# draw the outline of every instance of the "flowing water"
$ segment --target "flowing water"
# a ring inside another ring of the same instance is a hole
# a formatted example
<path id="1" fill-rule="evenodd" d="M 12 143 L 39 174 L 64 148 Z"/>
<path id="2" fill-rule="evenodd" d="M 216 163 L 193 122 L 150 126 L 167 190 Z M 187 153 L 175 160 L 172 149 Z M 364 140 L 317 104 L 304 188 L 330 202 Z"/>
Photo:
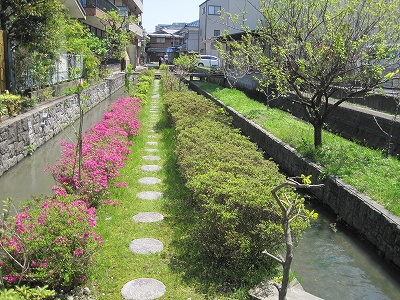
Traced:
<path id="1" fill-rule="evenodd" d="M 387 264 L 367 245 L 345 227 L 339 224 L 337 232 L 331 230 L 329 224 L 335 222 L 335 216 L 326 212 L 321 206 L 311 203 L 309 207 L 319 212 L 319 218 L 305 234 L 296 249 L 292 269 L 306 291 L 324 299 L 333 300 L 379 300 L 388 299 L 393 300 L 400 299 L 400 274 Z M 60 141 L 69 141 L 74 135 L 74 129 L 69 127 L 39 148 L 30 156 L 24 159 L 0 177 L 0 199 L 11 197 L 17 202 L 30 199 L 32 195 L 52 195 L 51 187 L 55 184 L 50 172 L 42 172 L 46 167 L 55 163 L 61 152 Z M 85 114 L 84 129 L 90 128 L 103 117 L 104 111 L 109 104 L 123 95 L 122 89 Z"/>

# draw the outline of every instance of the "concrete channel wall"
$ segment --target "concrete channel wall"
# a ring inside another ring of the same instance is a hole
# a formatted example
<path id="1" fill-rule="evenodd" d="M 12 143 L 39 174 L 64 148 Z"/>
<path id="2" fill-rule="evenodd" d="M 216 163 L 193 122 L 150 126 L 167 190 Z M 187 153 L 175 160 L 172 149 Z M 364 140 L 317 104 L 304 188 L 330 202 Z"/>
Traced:
<path id="1" fill-rule="evenodd" d="M 72 96 L 61 97 L 53 101 L 44 103 L 24 113 L 0 123 L 0 176 L 5 172 L 47 141 L 57 134 L 79 117 L 79 111 L 77 94 Z M 81 96 L 85 97 L 84 104 L 89 110 L 105 99 L 111 94 L 121 88 L 124 84 L 124 73 L 118 73 L 104 80 L 100 83 L 87 89 Z"/>
<path id="2" fill-rule="evenodd" d="M 377 94 L 351 100 L 352 102 L 364 106 L 357 106 L 345 103 L 334 109 L 327 119 L 326 124 L 329 130 L 346 138 L 358 141 L 363 144 L 376 149 L 386 149 L 389 143 L 389 136 L 384 133 L 392 134 L 391 145 L 391 152 L 400 156 L 400 117 L 393 121 L 393 117 L 397 109 L 396 94 L 391 95 L 392 92 L 388 92 L 387 96 Z M 295 97 L 293 94 L 287 97 L 281 97 L 267 102 L 270 107 L 278 108 L 289 112 L 296 117 L 306 120 L 307 118 L 303 107 L 298 103 L 294 101 Z M 235 82 L 235 88 L 242 91 L 252 98 L 264 102 L 268 101 L 263 93 L 257 91 L 258 83 L 252 76 L 247 76 Z M 211 78 L 208 80 L 223 86 L 227 87 L 227 81 L 223 79 Z M 377 109 L 392 112 L 390 114 L 377 111 Z"/>
<path id="3" fill-rule="evenodd" d="M 367 196 L 359 192 L 354 188 L 341 180 L 330 176 L 325 176 L 323 182 L 325 185 L 322 189 L 310 190 L 323 204 L 327 206 L 337 215 L 351 227 L 359 233 L 360 237 L 364 238 L 376 248 L 379 254 L 400 269 L 400 217 L 396 216 L 377 203 Z M 288 176 L 297 176 L 303 174 L 308 175 L 312 174 L 312 178 L 320 178 L 323 171 L 323 168 L 309 161 L 303 157 L 293 148 L 274 136 L 266 130 L 243 116 L 230 107 L 226 107 L 224 103 L 213 97 L 208 93 L 202 90 L 192 83 L 190 83 L 190 88 L 215 102 L 219 106 L 224 107 L 234 119 L 234 125 L 239 128 L 269 156 L 275 161 Z"/>

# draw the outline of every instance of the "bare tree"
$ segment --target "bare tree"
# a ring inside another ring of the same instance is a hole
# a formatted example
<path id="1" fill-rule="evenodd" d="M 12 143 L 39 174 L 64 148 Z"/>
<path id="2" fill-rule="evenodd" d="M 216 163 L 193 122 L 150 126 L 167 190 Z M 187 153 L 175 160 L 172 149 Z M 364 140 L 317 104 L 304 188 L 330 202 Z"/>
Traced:
<path id="1" fill-rule="evenodd" d="M 274 255 L 266 251 L 262 253 L 278 262 L 283 268 L 283 276 L 281 286 L 277 283 L 273 283 L 279 292 L 279 300 L 285 300 L 289 283 L 290 268 L 292 263 L 294 246 L 292 232 L 290 225 L 291 222 L 297 218 L 302 218 L 307 221 L 311 219 L 316 219 L 319 215 L 313 211 L 306 210 L 304 206 L 304 198 L 300 198 L 297 194 L 293 199 L 293 196 L 286 193 L 281 193 L 282 189 L 292 188 L 301 189 L 319 188 L 323 186 L 323 184 L 311 184 L 310 176 L 306 176 L 302 175 L 301 177 L 288 178 L 287 181 L 274 188 L 271 192 L 278 205 L 281 210 L 281 221 L 286 247 L 286 254 L 284 259 L 278 255 Z M 303 182 L 299 182 L 300 179 Z"/>

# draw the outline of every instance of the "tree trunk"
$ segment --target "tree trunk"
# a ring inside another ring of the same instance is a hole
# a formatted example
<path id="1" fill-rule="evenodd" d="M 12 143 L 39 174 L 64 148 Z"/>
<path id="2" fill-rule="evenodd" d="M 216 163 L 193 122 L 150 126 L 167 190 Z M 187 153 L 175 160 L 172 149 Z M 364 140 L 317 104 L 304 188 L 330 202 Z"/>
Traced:
<path id="1" fill-rule="evenodd" d="M 322 146 L 322 123 L 316 122 L 312 124 L 314 128 L 314 147 L 317 148 Z"/>
<path id="2" fill-rule="evenodd" d="M 286 300 L 287 291 L 289 283 L 290 271 L 290 269 L 293 257 L 293 245 L 290 226 L 289 223 L 289 216 L 287 216 L 283 222 L 283 226 L 285 234 L 286 246 L 286 255 L 285 262 L 283 266 L 283 275 L 281 288 L 279 292 L 279 300 Z"/>

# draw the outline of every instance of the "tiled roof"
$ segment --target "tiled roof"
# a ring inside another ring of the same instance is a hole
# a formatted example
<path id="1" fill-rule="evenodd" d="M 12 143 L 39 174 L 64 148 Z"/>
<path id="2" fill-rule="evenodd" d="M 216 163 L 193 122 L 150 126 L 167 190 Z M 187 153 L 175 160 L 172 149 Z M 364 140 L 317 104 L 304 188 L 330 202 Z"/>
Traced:
<path id="1" fill-rule="evenodd" d="M 185 25 L 185 27 L 200 27 L 200 21 L 198 20 L 196 21 L 194 21 Z"/>

